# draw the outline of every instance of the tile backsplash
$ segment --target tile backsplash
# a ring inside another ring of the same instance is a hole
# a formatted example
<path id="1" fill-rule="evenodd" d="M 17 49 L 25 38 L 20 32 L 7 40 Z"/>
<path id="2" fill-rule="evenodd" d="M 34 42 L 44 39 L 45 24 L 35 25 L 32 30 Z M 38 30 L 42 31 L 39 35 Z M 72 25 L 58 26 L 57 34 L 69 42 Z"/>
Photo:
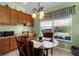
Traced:
<path id="1" fill-rule="evenodd" d="M 27 26 L 19 25 L 0 25 L 0 31 L 14 31 L 16 33 L 14 34 L 22 33 L 22 31 L 24 31 L 31 32 L 32 30 L 32 28 Z"/>

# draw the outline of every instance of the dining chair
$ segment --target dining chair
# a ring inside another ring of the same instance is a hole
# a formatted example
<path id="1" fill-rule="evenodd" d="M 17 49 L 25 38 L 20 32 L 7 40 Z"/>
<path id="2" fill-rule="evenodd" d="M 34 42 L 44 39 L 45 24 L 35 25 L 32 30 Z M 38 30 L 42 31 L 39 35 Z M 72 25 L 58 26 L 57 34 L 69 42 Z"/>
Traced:
<path id="1" fill-rule="evenodd" d="M 36 37 L 36 33 L 28 33 L 28 38 L 31 40 L 35 38 Z"/>
<path id="2" fill-rule="evenodd" d="M 22 37 L 16 37 L 16 41 L 18 46 L 19 54 L 21 56 L 45 56 L 45 54 L 43 50 L 41 49 L 35 49 L 32 41 L 27 38 L 28 39 L 22 40 L 21 41 Z"/>
<path id="3" fill-rule="evenodd" d="M 40 48 L 36 49 L 38 48 L 34 48 L 34 45 L 32 41 L 28 41 L 30 53 L 30 56 L 45 56 L 45 54 L 43 50 L 44 49 L 38 49 Z"/>
<path id="4" fill-rule="evenodd" d="M 33 39 L 33 37 L 31 41 L 30 39 L 29 41 L 29 38 L 27 38 L 28 42 L 27 40 L 29 47 L 31 57 L 32 56 L 46 56 L 43 49 L 37 48 L 34 47 L 34 45 L 33 41 L 32 42 Z"/>
<path id="5" fill-rule="evenodd" d="M 43 37 L 48 38 L 49 41 L 54 41 L 53 40 L 53 32 L 44 32 L 43 35 Z M 50 37 L 50 40 L 49 39 Z"/>
<path id="6" fill-rule="evenodd" d="M 19 55 L 22 56 L 29 56 L 30 55 L 28 43 L 25 43 L 26 38 L 24 41 L 24 38 L 21 36 L 16 36 L 15 38 L 16 40 L 19 52 Z"/>
<path id="7" fill-rule="evenodd" d="M 53 42 L 53 32 L 44 32 L 43 35 L 44 39 L 45 37 L 47 41 L 49 41 Z M 53 54 L 53 53 L 52 49 L 54 48 L 51 48 L 51 54 Z M 47 51 L 48 53 L 48 48 Z"/>

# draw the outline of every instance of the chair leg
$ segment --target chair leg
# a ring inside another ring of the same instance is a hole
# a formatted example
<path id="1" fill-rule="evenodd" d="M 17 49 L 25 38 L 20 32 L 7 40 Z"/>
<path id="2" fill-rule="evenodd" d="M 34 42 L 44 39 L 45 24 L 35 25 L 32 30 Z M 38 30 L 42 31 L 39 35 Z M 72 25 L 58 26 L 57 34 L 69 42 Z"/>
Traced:
<path id="1" fill-rule="evenodd" d="M 48 48 L 46 51 L 46 56 L 48 56 Z"/>
<path id="2" fill-rule="evenodd" d="M 51 53 L 53 56 L 53 48 L 51 48 Z"/>
<path id="3" fill-rule="evenodd" d="M 46 49 L 45 52 L 45 56 L 48 56 L 48 49 Z"/>

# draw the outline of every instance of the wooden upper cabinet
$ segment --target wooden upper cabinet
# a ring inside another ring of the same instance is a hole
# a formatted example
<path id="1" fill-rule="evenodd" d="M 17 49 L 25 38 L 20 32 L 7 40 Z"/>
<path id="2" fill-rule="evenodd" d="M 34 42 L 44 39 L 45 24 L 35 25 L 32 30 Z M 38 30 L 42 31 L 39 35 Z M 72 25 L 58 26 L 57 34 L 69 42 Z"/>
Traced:
<path id="1" fill-rule="evenodd" d="M 16 25 L 17 23 L 17 19 L 18 21 L 17 15 L 18 15 L 16 10 L 10 9 L 10 16 L 11 24 Z"/>
<path id="2" fill-rule="evenodd" d="M 28 13 L 26 17 L 27 19 L 27 26 L 30 26 L 31 25 L 30 21 L 31 23 L 31 17 Z"/>
<path id="3" fill-rule="evenodd" d="M 27 25 L 29 26 L 33 26 L 34 24 L 34 20 L 31 15 L 27 14 Z"/>
<path id="4" fill-rule="evenodd" d="M 34 20 L 31 15 L 31 26 L 34 26 Z"/>
<path id="5" fill-rule="evenodd" d="M 13 10 L 15 9 L 10 9 L 9 7 L 5 7 L 1 5 L 0 6 L 0 24 L 10 24 L 14 25 L 19 24 L 25 24 L 29 26 L 33 26 L 34 22 L 34 20 L 33 20 L 31 15 L 23 13 L 24 12 Z"/>
<path id="6" fill-rule="evenodd" d="M 23 15 L 23 22 L 25 25 L 27 21 L 26 17 L 26 14 L 24 12 Z"/>
<path id="7" fill-rule="evenodd" d="M 20 12 L 18 12 L 18 23 L 21 23 L 22 19 L 22 13 Z"/>
<path id="8" fill-rule="evenodd" d="M 5 24 L 10 24 L 10 16 L 9 12 L 10 8 L 2 6 L 1 4 L 0 7 L 0 23 Z"/>
<path id="9" fill-rule="evenodd" d="M 26 22 L 26 18 L 25 13 L 24 13 L 20 11 L 18 13 L 18 23 L 23 24 L 27 23 Z"/>

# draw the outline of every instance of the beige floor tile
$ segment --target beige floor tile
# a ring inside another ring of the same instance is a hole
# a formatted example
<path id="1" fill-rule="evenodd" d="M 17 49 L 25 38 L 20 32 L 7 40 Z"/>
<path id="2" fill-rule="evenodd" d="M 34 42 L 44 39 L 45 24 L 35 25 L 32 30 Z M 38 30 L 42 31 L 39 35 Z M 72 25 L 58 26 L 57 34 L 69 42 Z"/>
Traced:
<path id="1" fill-rule="evenodd" d="M 53 51 L 53 55 L 51 55 L 51 50 L 49 48 L 49 54 L 47 55 L 52 56 L 71 56 L 73 55 L 69 52 L 56 48 L 54 48 Z M 19 56 L 19 54 L 18 49 L 15 50 L 10 52 L 3 55 L 4 56 Z"/>

